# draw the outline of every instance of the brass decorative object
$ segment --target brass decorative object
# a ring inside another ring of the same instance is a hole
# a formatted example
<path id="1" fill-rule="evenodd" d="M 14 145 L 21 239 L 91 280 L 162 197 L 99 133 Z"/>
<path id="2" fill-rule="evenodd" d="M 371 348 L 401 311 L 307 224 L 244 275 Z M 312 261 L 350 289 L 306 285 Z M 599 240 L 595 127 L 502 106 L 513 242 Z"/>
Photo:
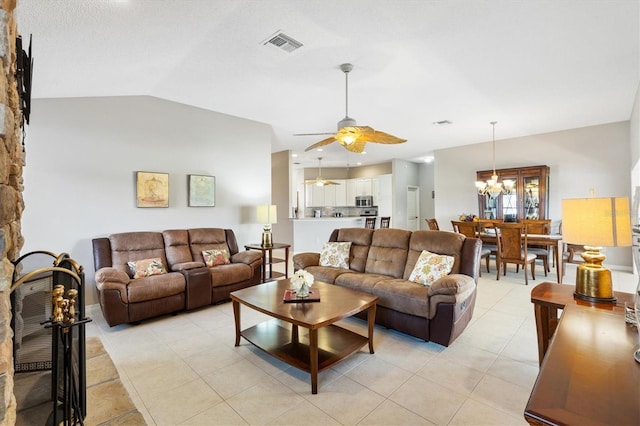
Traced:
<path id="1" fill-rule="evenodd" d="M 64 298 L 64 291 L 65 289 L 63 285 L 56 285 L 52 291 L 52 311 L 51 322 L 58 323 L 73 324 L 75 321 L 76 307 L 75 307 L 78 291 L 74 289 L 68 290 L 66 294 L 68 298 Z"/>
<path id="2" fill-rule="evenodd" d="M 602 246 L 610 247 L 631 246 L 631 229 L 629 209 L 629 201 L 627 197 L 608 197 L 603 198 L 563 199 L 562 210 L 563 242 L 585 245 L 585 251 L 581 255 L 584 260 L 583 264 L 579 265 L 576 272 L 576 285 L 574 297 L 591 302 L 608 303 L 616 303 L 611 276 L 611 271 L 601 265 L 606 257 L 599 251 Z"/>

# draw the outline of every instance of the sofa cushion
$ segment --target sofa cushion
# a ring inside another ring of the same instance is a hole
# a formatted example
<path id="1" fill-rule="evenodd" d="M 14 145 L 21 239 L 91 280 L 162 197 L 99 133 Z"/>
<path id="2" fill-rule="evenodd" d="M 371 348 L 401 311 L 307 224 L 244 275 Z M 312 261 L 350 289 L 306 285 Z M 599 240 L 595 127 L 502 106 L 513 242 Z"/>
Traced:
<path id="1" fill-rule="evenodd" d="M 202 260 L 202 251 L 215 249 L 219 250 L 224 249 L 231 253 L 232 253 L 227 244 L 225 230 L 220 228 L 198 228 L 194 229 L 188 229 L 191 254 L 194 260 Z"/>
<path id="2" fill-rule="evenodd" d="M 452 268 L 454 261 L 454 257 L 452 256 L 434 254 L 426 250 L 423 250 L 415 265 L 415 266 L 409 278 L 410 281 L 425 285 L 430 285 L 440 278 L 449 274 Z"/>
<path id="3" fill-rule="evenodd" d="M 156 275 L 166 274 L 167 271 L 160 258 L 154 258 L 150 259 L 144 259 L 136 261 L 131 261 L 127 263 L 131 271 L 131 277 L 135 279 L 140 278 Z"/>
<path id="4" fill-rule="evenodd" d="M 408 280 L 422 251 L 426 250 L 432 253 L 454 257 L 454 263 L 450 274 L 456 274 L 460 272 L 460 258 L 466 237 L 461 234 L 452 232 L 425 230 L 414 231 L 411 236 L 403 278 Z"/>
<path id="5" fill-rule="evenodd" d="M 218 287 L 241 282 L 248 280 L 252 277 L 252 267 L 243 263 L 233 263 L 216 266 L 209 269 L 211 276 L 211 283 L 212 287 Z"/>
<path id="6" fill-rule="evenodd" d="M 373 293 L 379 297 L 377 304 L 386 308 L 424 318 L 430 318 L 430 306 L 428 293 L 429 287 L 409 281 L 401 279 L 387 279 L 378 281 L 373 288 Z"/>
<path id="7" fill-rule="evenodd" d="M 189 245 L 189 238 L 188 231 L 183 229 L 179 229 L 177 230 L 166 230 L 162 232 L 165 245 L 165 248 L 168 265 L 174 271 L 174 265 L 197 261 L 202 259 L 192 257 Z"/>
<path id="8" fill-rule="evenodd" d="M 229 252 L 225 249 L 212 249 L 210 250 L 204 250 L 202 253 L 203 259 L 207 267 L 211 267 L 220 265 L 229 264 L 230 260 Z"/>
<path id="9" fill-rule="evenodd" d="M 316 281 L 320 281 L 333 284 L 338 276 L 347 273 L 351 273 L 355 271 L 347 269 L 322 266 L 310 266 L 304 269 L 312 274 Z"/>
<path id="10" fill-rule="evenodd" d="M 351 273 L 342 274 L 336 277 L 335 284 L 353 289 L 353 290 L 360 291 L 367 293 L 373 293 L 374 286 L 380 281 L 389 279 L 389 277 L 381 274 L 363 273 L 353 272 Z"/>
<path id="11" fill-rule="evenodd" d="M 342 228 L 337 230 L 335 241 L 338 242 L 351 242 L 352 244 L 350 249 L 349 268 L 350 269 L 357 272 L 364 272 L 373 235 L 374 230 L 366 228 Z"/>
<path id="12" fill-rule="evenodd" d="M 347 269 L 349 269 L 349 259 L 351 242 L 328 242 L 323 244 L 323 245 L 319 260 L 320 266 L 326 266 Z"/>
<path id="13" fill-rule="evenodd" d="M 185 292 L 185 280 L 182 274 L 178 273 L 166 273 L 168 274 L 156 275 L 133 280 L 127 286 L 128 299 L 129 303 L 136 303 L 159 299 L 183 293 Z"/>
<path id="14" fill-rule="evenodd" d="M 392 278 L 403 278 L 403 274 L 407 258 L 407 254 L 409 246 L 409 242 L 412 232 L 407 230 L 388 228 L 376 229 L 373 234 L 372 241 L 366 264 L 365 272 L 375 274 L 385 275 Z"/>
<path id="15" fill-rule="evenodd" d="M 125 271 L 129 270 L 127 262 L 155 258 L 160 258 L 163 265 L 167 265 L 165 251 L 163 236 L 160 232 L 127 232 L 125 233 L 113 234 L 109 236 L 112 258 L 112 266 Z"/>

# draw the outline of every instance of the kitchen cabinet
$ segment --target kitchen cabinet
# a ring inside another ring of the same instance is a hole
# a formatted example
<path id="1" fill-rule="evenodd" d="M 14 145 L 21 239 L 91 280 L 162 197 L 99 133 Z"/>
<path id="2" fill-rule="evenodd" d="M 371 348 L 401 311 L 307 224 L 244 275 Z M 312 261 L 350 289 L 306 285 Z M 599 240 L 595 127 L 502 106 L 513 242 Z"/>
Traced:
<path id="1" fill-rule="evenodd" d="M 330 206 L 328 207 L 336 206 L 336 186 L 338 185 L 327 185 L 323 187 L 324 191 L 324 202 L 323 206 Z"/>
<path id="2" fill-rule="evenodd" d="M 325 205 L 324 194 L 324 186 L 319 186 L 315 185 L 306 185 L 306 196 L 305 198 L 307 207 L 321 207 Z"/>
<path id="3" fill-rule="evenodd" d="M 358 178 L 360 179 L 356 179 L 356 196 L 368 196 L 372 195 L 372 180 L 369 178 Z"/>
<path id="4" fill-rule="evenodd" d="M 355 207 L 355 198 L 357 194 L 356 187 L 356 180 L 354 179 L 348 179 L 346 182 L 346 205 L 350 207 Z"/>
<path id="5" fill-rule="evenodd" d="M 335 185 L 335 206 L 340 207 L 348 206 L 347 201 L 347 190 L 346 185 L 347 179 L 336 179 L 335 182 L 339 183 L 339 185 Z"/>
<path id="6" fill-rule="evenodd" d="M 548 212 L 548 198 L 549 166 L 537 166 L 496 170 L 499 182 L 510 179 L 515 182 L 514 189 L 508 194 L 501 194 L 494 198 L 487 195 L 478 195 L 479 211 L 479 217 L 487 219 L 503 219 L 507 221 L 517 221 L 523 219 L 546 219 Z M 484 182 L 491 178 L 493 171 L 477 171 L 477 180 Z"/>

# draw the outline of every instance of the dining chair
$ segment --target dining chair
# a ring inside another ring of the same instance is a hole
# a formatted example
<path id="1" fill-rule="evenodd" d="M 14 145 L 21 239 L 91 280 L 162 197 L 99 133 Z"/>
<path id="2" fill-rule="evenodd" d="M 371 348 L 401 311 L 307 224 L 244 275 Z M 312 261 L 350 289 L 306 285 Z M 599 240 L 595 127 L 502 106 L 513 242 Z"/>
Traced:
<path id="1" fill-rule="evenodd" d="M 527 225 L 528 234 L 536 234 L 549 235 L 551 230 L 551 219 L 521 219 L 519 222 Z M 554 245 L 546 246 L 534 245 L 530 245 L 528 252 L 536 254 L 536 258 L 542 261 L 544 269 L 545 276 L 547 276 L 547 272 L 550 272 L 549 261 L 549 253 L 552 252 L 555 256 Z M 556 259 L 554 255 L 552 259 Z"/>
<path id="2" fill-rule="evenodd" d="M 375 229 L 376 217 L 367 217 L 365 220 L 365 228 L 371 229 Z"/>
<path id="3" fill-rule="evenodd" d="M 536 255 L 528 252 L 527 241 L 527 225 L 522 223 L 495 223 L 496 233 L 496 239 L 498 251 L 497 256 L 498 270 L 496 279 L 500 280 L 500 270 L 502 266 L 503 275 L 506 275 L 506 267 L 508 263 L 516 264 L 516 273 L 519 272 L 519 266 L 522 265 L 525 277 L 525 285 L 528 285 L 528 278 L 526 269 L 526 265 L 530 263 L 531 275 L 535 281 L 535 265 Z"/>
<path id="4" fill-rule="evenodd" d="M 435 218 L 431 218 L 429 219 L 425 219 L 426 223 L 427 222 L 429 230 L 439 230 L 439 226 L 437 221 Z"/>
<path id="5" fill-rule="evenodd" d="M 390 217 L 381 217 L 380 220 L 380 228 L 389 228 L 390 224 Z"/>
<path id="6" fill-rule="evenodd" d="M 477 223 L 478 221 L 478 230 L 480 234 L 484 233 L 493 234 L 496 232 L 494 226 L 497 223 L 501 223 L 504 221 L 501 219 L 484 219 L 478 218 Z M 496 267 L 498 267 L 497 256 L 497 244 L 486 244 L 483 240 L 483 246 L 491 250 L 491 254 L 496 260 Z"/>
<path id="7" fill-rule="evenodd" d="M 456 221 L 451 221 L 454 232 L 459 233 L 463 235 L 468 238 L 479 238 L 479 227 L 478 222 Z M 491 249 L 484 246 L 484 243 L 481 249 L 481 260 L 483 257 L 486 261 L 486 265 L 487 273 L 491 272 L 490 271 L 490 263 Z M 481 276 L 481 268 L 479 264 L 479 276 Z"/>

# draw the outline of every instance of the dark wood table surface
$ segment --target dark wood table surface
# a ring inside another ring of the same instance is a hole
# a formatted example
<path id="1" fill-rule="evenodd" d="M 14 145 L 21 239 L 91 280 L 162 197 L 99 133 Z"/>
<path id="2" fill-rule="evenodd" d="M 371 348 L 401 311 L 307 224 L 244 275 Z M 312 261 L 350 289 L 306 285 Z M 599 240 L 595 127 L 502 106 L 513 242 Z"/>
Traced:
<path id="1" fill-rule="evenodd" d="M 289 278 L 254 286 L 231 293 L 234 313 L 236 337 L 235 346 L 239 346 L 241 337 L 284 362 L 311 374 L 312 394 L 317 394 L 317 377 L 319 372 L 333 365 L 368 344 L 370 353 L 374 354 L 373 341 L 377 296 L 352 290 L 338 286 L 316 281 L 310 289 L 320 293 L 321 302 L 285 303 L 283 299 L 285 291 L 292 288 Z M 368 336 L 366 337 L 335 325 L 337 321 L 366 310 L 368 317 Z M 275 318 L 241 331 L 240 304 L 244 305 Z M 307 332 L 300 332 L 299 327 L 305 328 Z"/>
<path id="2" fill-rule="evenodd" d="M 625 323 L 624 314 L 616 307 L 610 310 L 568 303 L 565 307 L 555 334 L 544 360 L 523 416 L 532 425 L 640 425 L 640 364 L 634 361 L 633 354 L 639 340 L 637 329 Z"/>
<path id="3" fill-rule="evenodd" d="M 624 304 L 633 305 L 633 295 L 629 293 L 619 292 L 614 292 L 616 299 L 616 303 L 596 303 L 574 298 L 573 294 L 575 290 L 575 286 L 546 282 L 538 285 L 531 290 L 531 302 L 533 303 L 536 322 L 539 359 L 539 363 L 542 364 L 543 359 L 553 336 L 559 320 L 559 310 L 564 309 L 566 305 L 575 305 L 589 307 L 611 311 L 624 315 Z"/>

